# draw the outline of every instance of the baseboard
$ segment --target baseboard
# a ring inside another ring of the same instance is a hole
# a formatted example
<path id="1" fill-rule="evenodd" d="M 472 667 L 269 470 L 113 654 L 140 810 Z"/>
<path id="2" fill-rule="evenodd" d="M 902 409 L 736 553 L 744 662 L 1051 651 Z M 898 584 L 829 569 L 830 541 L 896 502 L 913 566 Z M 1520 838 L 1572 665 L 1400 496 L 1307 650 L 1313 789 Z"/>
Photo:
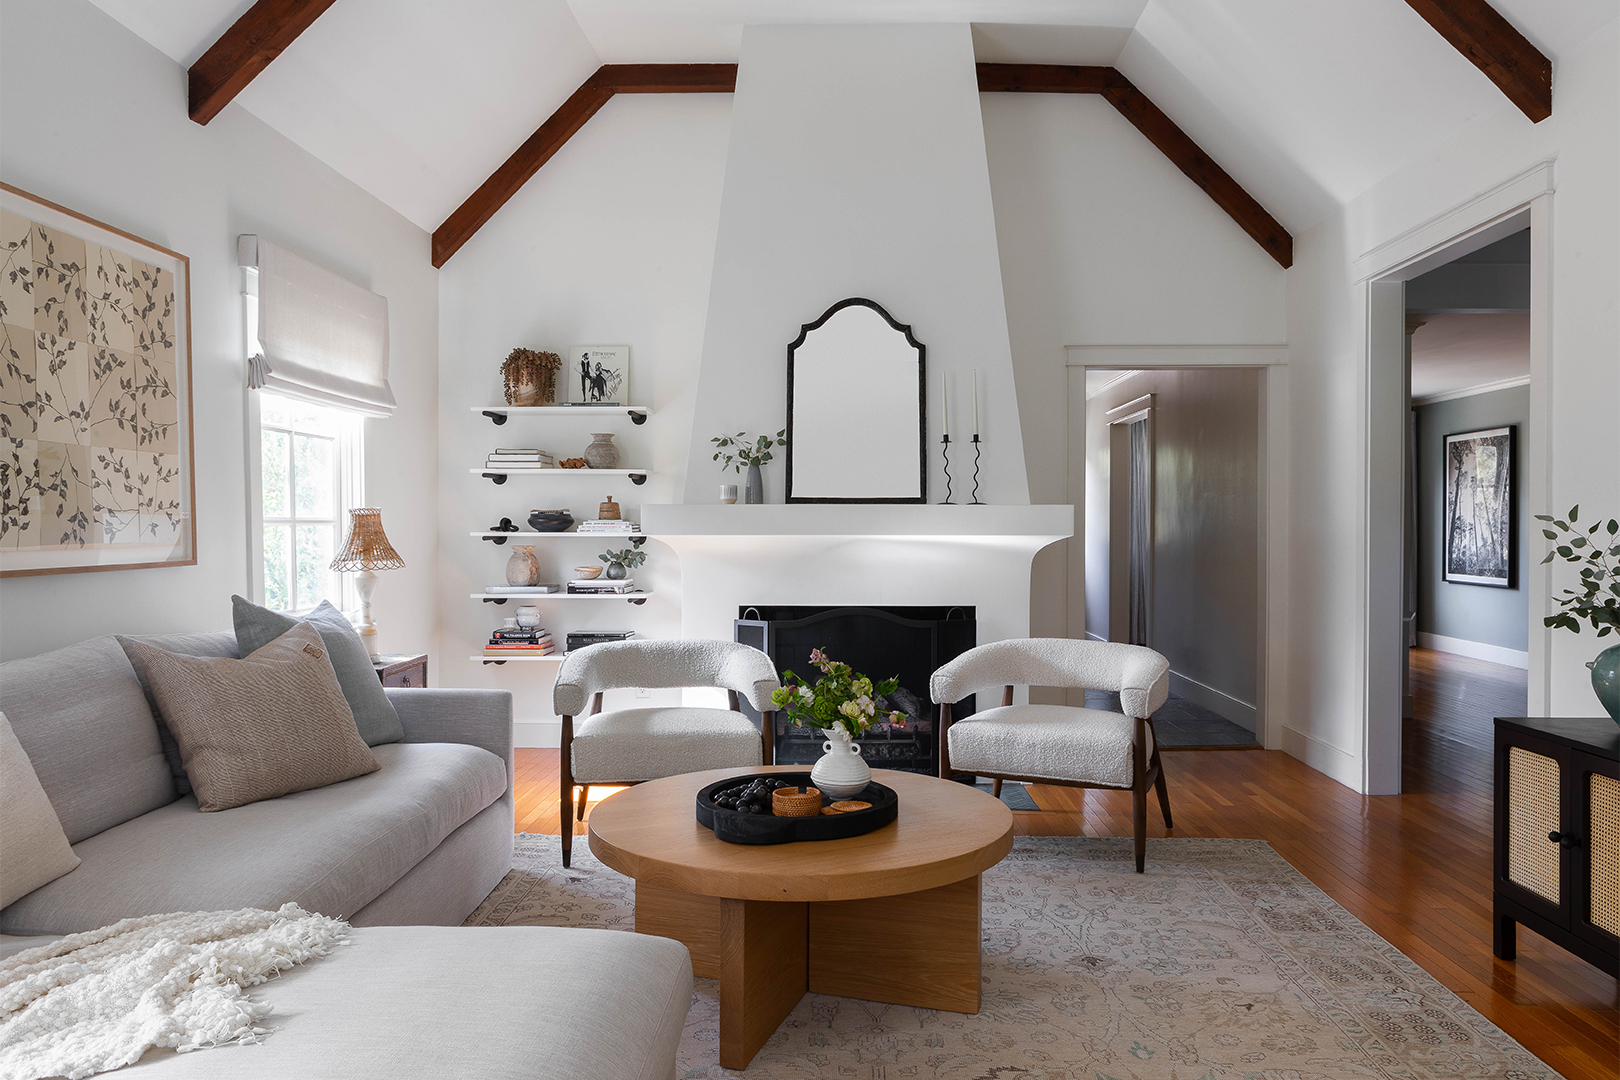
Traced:
<path id="1" fill-rule="evenodd" d="M 1529 668 L 1529 652 L 1419 631 L 1416 638 L 1420 647 L 1486 661 L 1525 670 Z"/>
<path id="2" fill-rule="evenodd" d="M 1171 691 L 1181 697 L 1194 702 L 1214 712 L 1251 732 L 1257 729 L 1257 708 L 1207 685 L 1182 675 L 1172 670 L 1169 674 L 1169 686 Z"/>
<path id="3" fill-rule="evenodd" d="M 1282 727 L 1281 750 L 1354 791 L 1360 792 L 1362 788 L 1362 771 L 1360 762 L 1356 756 L 1286 725 Z"/>
<path id="4" fill-rule="evenodd" d="M 561 722 L 529 722 L 519 721 L 513 723 L 513 746 L 523 748 L 559 748 L 561 740 Z"/>

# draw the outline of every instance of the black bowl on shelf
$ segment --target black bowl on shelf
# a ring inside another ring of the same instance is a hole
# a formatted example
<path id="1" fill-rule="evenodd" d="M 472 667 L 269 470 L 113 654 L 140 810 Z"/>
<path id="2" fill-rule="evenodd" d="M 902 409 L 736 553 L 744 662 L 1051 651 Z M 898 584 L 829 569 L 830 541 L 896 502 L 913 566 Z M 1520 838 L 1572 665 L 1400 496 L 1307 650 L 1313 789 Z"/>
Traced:
<path id="1" fill-rule="evenodd" d="M 871 803 L 870 808 L 831 815 L 800 817 L 778 817 L 769 813 L 749 814 L 716 806 L 715 797 L 728 789 L 744 787 L 757 778 L 754 774 L 730 777 L 701 788 L 696 799 L 696 818 L 699 824 L 712 830 L 717 838 L 730 843 L 758 845 L 839 839 L 869 833 L 896 820 L 898 812 L 898 798 L 894 790 L 875 782 L 851 799 Z M 811 786 L 810 772 L 758 773 L 764 778 L 784 781 L 800 788 Z M 839 801 L 822 795 L 823 806 Z"/>
<path id="2" fill-rule="evenodd" d="M 569 510 L 536 510 L 531 511 L 527 521 L 535 531 L 544 533 L 561 532 L 567 531 L 576 521 Z"/>

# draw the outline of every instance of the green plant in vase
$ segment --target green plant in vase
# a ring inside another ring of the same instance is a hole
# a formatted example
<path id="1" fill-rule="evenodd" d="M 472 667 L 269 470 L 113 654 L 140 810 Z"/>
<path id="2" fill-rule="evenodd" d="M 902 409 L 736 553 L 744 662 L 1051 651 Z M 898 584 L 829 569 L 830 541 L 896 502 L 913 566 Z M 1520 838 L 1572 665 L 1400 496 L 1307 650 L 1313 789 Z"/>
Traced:
<path id="1" fill-rule="evenodd" d="M 751 440 L 745 432 L 711 438 L 717 449 L 711 459 L 722 463 L 722 468 L 742 472 L 746 467 L 745 490 L 745 504 L 759 504 L 764 502 L 761 467 L 773 460 L 774 448 L 786 445 L 785 429 L 781 429 L 774 436 L 760 435 Z"/>
<path id="2" fill-rule="evenodd" d="M 1543 619 L 1548 628 L 1565 628 L 1579 635 L 1584 621 L 1590 624 L 1600 639 L 1613 634 L 1620 635 L 1620 538 L 1620 519 L 1599 520 L 1583 530 L 1578 526 L 1578 505 L 1571 509 L 1566 520 L 1538 514 L 1535 519 L 1552 525 L 1542 532 L 1556 546 L 1542 561 L 1543 566 L 1557 559 L 1580 566 L 1579 589 L 1566 589 L 1553 598 L 1561 610 L 1558 614 Z M 1620 643 L 1601 651 L 1587 666 L 1591 671 L 1594 690 L 1610 717 L 1620 724 Z"/>
<path id="3" fill-rule="evenodd" d="M 827 731 L 830 737 L 811 774 L 813 785 L 832 799 L 851 799 L 864 790 L 871 781 L 870 769 L 860 757 L 860 745 L 856 740 L 878 717 L 877 700 L 897 690 L 898 678 L 877 682 L 830 658 L 819 648 L 812 650 L 810 660 L 823 674 L 812 686 L 790 670 L 782 671 L 784 685 L 772 692 L 771 705 L 788 716 L 793 724 Z M 904 722 L 904 714 L 894 711 L 886 713 L 887 722 L 900 727 Z"/>
<path id="4" fill-rule="evenodd" d="M 605 575 L 608 579 L 618 580 L 626 578 L 629 571 L 643 564 L 647 557 L 646 552 L 634 547 L 618 551 L 607 551 L 598 556 L 600 560 L 607 564 Z"/>

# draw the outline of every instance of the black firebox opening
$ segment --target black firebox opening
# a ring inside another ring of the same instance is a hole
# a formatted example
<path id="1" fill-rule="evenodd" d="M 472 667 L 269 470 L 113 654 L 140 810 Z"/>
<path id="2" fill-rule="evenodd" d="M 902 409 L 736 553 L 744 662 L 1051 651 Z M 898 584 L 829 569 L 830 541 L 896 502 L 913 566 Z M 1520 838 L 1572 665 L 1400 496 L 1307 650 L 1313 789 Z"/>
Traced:
<path id="1" fill-rule="evenodd" d="M 929 680 L 934 670 L 976 645 L 976 614 L 973 606 L 833 607 L 762 605 L 741 607 L 734 628 L 735 640 L 767 652 L 779 672 L 792 671 L 812 685 L 820 673 L 809 661 L 815 647 L 877 681 L 897 676 L 901 687 L 880 708 L 902 712 L 906 717 L 904 725 L 876 724 L 861 738 L 862 752 L 871 766 L 938 775 L 935 709 L 930 703 Z M 784 715 L 776 717 L 775 760 L 780 764 L 813 764 L 821 755 L 825 734 L 813 728 L 793 726 Z M 956 710 L 965 717 L 976 710 L 971 697 Z M 757 723 L 760 715 L 744 701 L 741 708 Z"/>

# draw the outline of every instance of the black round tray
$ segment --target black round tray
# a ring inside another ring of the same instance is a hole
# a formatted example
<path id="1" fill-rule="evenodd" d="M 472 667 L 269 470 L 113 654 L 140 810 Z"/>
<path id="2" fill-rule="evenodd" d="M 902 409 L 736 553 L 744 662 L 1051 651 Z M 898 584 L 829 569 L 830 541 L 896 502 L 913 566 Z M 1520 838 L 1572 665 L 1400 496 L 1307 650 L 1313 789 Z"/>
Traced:
<path id="1" fill-rule="evenodd" d="M 800 817 L 779 817 L 769 814 L 748 814 L 717 807 L 712 798 L 722 790 L 745 785 L 760 776 L 803 787 L 812 785 L 809 772 L 797 773 L 769 773 L 731 777 L 703 787 L 696 796 L 696 818 L 701 825 L 712 830 L 718 839 L 732 843 L 757 845 L 837 839 L 867 834 L 896 820 L 899 799 L 892 789 L 873 781 L 860 793 L 849 798 L 872 803 L 868 809 L 837 814 Z M 827 796 L 822 796 L 823 807 L 835 801 Z"/>

